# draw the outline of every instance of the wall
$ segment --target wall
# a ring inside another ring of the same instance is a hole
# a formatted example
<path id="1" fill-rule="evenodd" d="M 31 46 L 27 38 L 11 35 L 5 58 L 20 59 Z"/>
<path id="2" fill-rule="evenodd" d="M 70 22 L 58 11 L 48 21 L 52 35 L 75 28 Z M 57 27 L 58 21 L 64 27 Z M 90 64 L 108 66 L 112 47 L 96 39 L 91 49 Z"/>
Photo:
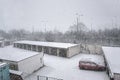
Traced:
<path id="1" fill-rule="evenodd" d="M 0 80 L 6 80 L 10 80 L 10 77 L 9 68 L 7 64 L 6 65 L 0 66 Z M 1 78 L 2 78 L 3 79 L 1 79 Z"/>
<path id="2" fill-rule="evenodd" d="M 75 55 L 80 53 L 80 45 L 76 45 L 78 46 L 75 46 L 68 48 L 67 55 L 67 57 L 71 57 Z"/>
<path id="3" fill-rule="evenodd" d="M 60 55 L 59 52 L 61 51 L 58 51 L 62 48 L 57 48 L 49 47 L 45 46 L 47 47 L 41 46 L 42 50 L 42 52 L 46 53 L 47 54 L 59 56 L 63 57 L 63 55 Z M 64 58 L 66 56 L 66 57 L 71 57 L 75 55 L 80 53 L 80 45 L 75 45 L 77 46 L 73 46 L 66 49 L 64 50 L 67 50 L 67 56 L 65 55 Z M 38 46 L 34 47 L 37 49 L 32 50 L 33 51 L 39 51 L 37 48 L 38 48 Z M 14 44 L 19 45 L 18 43 L 14 43 Z M 18 46 L 13 46 L 16 47 Z M 23 45 L 23 44 L 22 43 L 22 45 Z"/>
<path id="4" fill-rule="evenodd" d="M 83 53 L 96 54 L 103 54 L 102 50 L 102 46 L 98 45 L 94 45 L 86 44 L 81 44 L 81 48 L 82 46 L 81 50 Z"/>
<path id="5" fill-rule="evenodd" d="M 13 61 L 3 60 L 1 61 L 9 64 L 9 68 L 12 70 L 18 70 L 18 63 Z"/>
<path id="6" fill-rule="evenodd" d="M 26 59 L 19 62 L 18 63 L 18 67 L 19 71 L 21 71 L 25 73 L 24 75 L 26 76 L 32 73 L 37 70 L 43 66 L 43 53 L 41 53 L 39 54 L 34 56 Z"/>

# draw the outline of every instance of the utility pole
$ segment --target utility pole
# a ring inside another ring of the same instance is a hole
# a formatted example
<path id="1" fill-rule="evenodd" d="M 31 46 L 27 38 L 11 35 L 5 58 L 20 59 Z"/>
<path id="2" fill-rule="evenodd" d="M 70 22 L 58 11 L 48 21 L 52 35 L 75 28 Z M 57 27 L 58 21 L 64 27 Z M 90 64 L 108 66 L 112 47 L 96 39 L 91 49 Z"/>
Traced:
<path id="1" fill-rule="evenodd" d="M 46 22 L 45 24 L 45 33 L 46 31 Z"/>
<path id="2" fill-rule="evenodd" d="M 78 16 L 77 18 L 77 34 L 78 32 L 78 22 L 79 24 Z"/>
<path id="3" fill-rule="evenodd" d="M 46 33 L 47 29 L 46 31 L 46 25 L 48 21 L 40 21 L 44 23 L 44 30 Z"/>
<path id="4" fill-rule="evenodd" d="M 114 26 L 114 22 L 112 18 L 111 22 L 112 20 L 112 29 Z"/>
<path id="5" fill-rule="evenodd" d="M 115 22 L 115 27 L 118 28 L 117 21 L 117 16 L 114 16 Z"/>
<path id="6" fill-rule="evenodd" d="M 77 13 L 76 14 L 77 18 L 76 16 L 77 26 L 77 33 L 79 30 L 78 31 L 79 28 L 79 23 L 81 22 L 80 18 L 82 18 L 80 17 L 84 15 Z M 81 28 L 80 27 L 80 29 L 81 29 Z"/>
<path id="7" fill-rule="evenodd" d="M 76 13 L 77 18 L 76 16 L 77 25 L 76 23 L 77 28 L 76 35 L 76 39 L 79 40 L 78 35 L 80 31 L 80 38 L 81 36 L 81 26 L 79 31 L 79 25 L 81 16 L 84 16 L 82 14 Z"/>

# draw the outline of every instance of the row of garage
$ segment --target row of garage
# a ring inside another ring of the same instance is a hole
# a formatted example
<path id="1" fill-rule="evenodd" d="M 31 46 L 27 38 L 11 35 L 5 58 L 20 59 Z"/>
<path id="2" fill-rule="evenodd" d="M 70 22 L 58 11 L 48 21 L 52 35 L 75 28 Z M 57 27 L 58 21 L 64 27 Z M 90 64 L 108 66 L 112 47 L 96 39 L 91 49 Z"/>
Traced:
<path id="1" fill-rule="evenodd" d="M 72 57 L 74 55 L 79 53 L 80 51 L 80 46 L 77 44 L 63 43 L 48 42 L 33 41 L 19 41 L 14 43 L 14 47 L 23 49 L 35 51 L 39 52 L 43 52 L 47 54 L 58 56 L 63 57 Z M 58 46 L 55 44 L 59 44 L 63 46 Z M 44 45 L 47 44 L 49 45 Z"/>
<path id="2" fill-rule="evenodd" d="M 14 44 L 14 48 L 15 47 L 23 49 L 35 51 L 40 52 L 44 52 L 44 53 L 58 56 L 64 57 L 68 56 L 65 54 L 67 54 L 67 50 L 65 49 L 60 49 L 49 47 L 38 46 L 34 45 L 22 44 Z M 58 51 L 59 51 L 59 52 L 58 53 Z"/>

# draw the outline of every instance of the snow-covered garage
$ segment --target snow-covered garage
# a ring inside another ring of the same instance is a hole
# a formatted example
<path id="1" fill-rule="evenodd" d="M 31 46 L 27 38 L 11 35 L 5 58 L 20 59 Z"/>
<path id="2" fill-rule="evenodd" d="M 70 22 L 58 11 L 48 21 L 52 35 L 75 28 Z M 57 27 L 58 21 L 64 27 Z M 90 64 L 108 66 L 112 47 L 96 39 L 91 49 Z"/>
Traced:
<path id="1" fill-rule="evenodd" d="M 41 52 L 42 53 L 38 52 L 40 53 L 36 52 L 30 51 L 20 49 L 14 48 L 11 46 L 6 46 L 8 47 L 0 48 L 0 61 L 3 62 L 9 63 L 9 65 L 10 69 L 20 71 L 24 73 L 23 75 L 25 76 L 30 74 L 39 69 L 43 66 L 43 53 Z"/>
<path id="2" fill-rule="evenodd" d="M 107 68 L 107 72 L 111 80 L 120 80 L 120 61 L 119 63 L 120 59 L 120 47 L 102 47 L 104 54 L 105 59 Z"/>
<path id="3" fill-rule="evenodd" d="M 14 47 L 20 48 L 23 49 L 30 50 L 34 51 L 43 52 L 47 54 L 58 56 L 65 57 L 71 57 L 77 54 L 79 54 L 80 50 L 80 45 L 78 44 L 66 43 L 52 42 L 48 42 L 34 41 L 18 41 L 14 43 Z"/>

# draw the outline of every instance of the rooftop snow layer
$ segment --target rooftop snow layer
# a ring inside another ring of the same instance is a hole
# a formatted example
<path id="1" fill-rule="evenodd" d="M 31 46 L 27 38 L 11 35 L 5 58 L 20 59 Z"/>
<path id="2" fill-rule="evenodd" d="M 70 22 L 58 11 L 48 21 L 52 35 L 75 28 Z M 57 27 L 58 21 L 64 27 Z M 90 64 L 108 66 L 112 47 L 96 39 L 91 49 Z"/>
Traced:
<path id="1" fill-rule="evenodd" d="M 82 54 L 81 57 L 80 61 L 88 61 L 93 62 L 99 65 L 104 66 L 105 66 L 104 60 L 103 56 L 99 55 L 87 54 Z"/>
<path id="2" fill-rule="evenodd" d="M 102 47 L 104 54 L 106 58 L 108 64 L 110 68 L 112 73 L 120 73 L 120 61 L 119 63 L 120 57 L 120 47 Z"/>
<path id="3" fill-rule="evenodd" d="M 35 55 L 40 54 L 37 52 L 29 51 L 21 49 L 15 48 L 14 48 L 11 46 L 6 46 L 8 47 L 0 48 L 0 59 L 12 61 L 16 61 L 14 62 L 19 61 L 20 61 L 24 59 L 28 58 Z"/>
<path id="4" fill-rule="evenodd" d="M 18 41 L 14 43 L 20 43 L 34 45 L 45 46 L 59 48 L 67 48 L 78 45 L 76 44 L 69 43 L 65 43 L 53 42 L 48 42 L 34 41 Z"/>

